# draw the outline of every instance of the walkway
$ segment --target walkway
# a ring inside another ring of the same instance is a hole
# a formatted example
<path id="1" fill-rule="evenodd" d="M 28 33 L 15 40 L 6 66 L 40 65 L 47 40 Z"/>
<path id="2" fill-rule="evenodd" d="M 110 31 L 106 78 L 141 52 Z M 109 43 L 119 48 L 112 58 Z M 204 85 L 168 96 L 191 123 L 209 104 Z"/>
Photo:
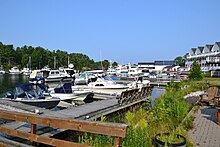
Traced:
<path id="1" fill-rule="evenodd" d="M 194 130 L 193 128 L 190 132 L 189 130 L 189 135 L 191 139 L 194 143 L 196 147 L 220 147 L 220 125 L 217 125 L 217 113 L 216 115 L 217 110 L 213 108 L 203 107 L 201 107 L 195 115 L 194 126 Z"/>

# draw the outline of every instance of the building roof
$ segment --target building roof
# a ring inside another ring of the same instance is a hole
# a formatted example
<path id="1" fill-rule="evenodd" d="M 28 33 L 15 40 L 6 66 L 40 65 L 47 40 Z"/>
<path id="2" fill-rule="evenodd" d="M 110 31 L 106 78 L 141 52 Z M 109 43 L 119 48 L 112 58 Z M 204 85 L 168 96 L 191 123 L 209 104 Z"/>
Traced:
<path id="1" fill-rule="evenodd" d="M 175 65 L 175 61 L 171 60 L 163 60 L 165 61 L 161 60 L 163 61 L 155 61 L 155 65 Z"/>
<path id="2" fill-rule="evenodd" d="M 220 49 L 220 42 L 216 42 L 216 43 Z"/>
<path id="3" fill-rule="evenodd" d="M 199 49 L 201 53 L 203 52 L 204 48 L 205 47 L 201 46 L 197 48 Z"/>
<path id="4" fill-rule="evenodd" d="M 197 49 L 198 48 L 191 48 L 191 50 L 193 51 L 194 55 L 195 53 Z"/>
<path id="5" fill-rule="evenodd" d="M 154 62 L 138 62 L 138 65 L 154 65 Z"/>
<path id="6" fill-rule="evenodd" d="M 214 45 L 208 44 L 206 46 L 209 50 L 211 53 L 211 50 Z"/>

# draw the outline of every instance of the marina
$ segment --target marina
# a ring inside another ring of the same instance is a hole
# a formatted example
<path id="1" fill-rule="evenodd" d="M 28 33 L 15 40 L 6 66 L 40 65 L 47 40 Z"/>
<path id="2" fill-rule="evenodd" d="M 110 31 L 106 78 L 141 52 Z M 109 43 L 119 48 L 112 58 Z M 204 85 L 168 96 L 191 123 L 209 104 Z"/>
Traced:
<path id="1" fill-rule="evenodd" d="M 5 99 L 0 99 L 0 108 L 2 113 L 10 113 L 16 114 L 17 116 L 21 114 L 26 114 L 36 116 L 40 116 L 44 118 L 51 119 L 55 117 L 59 119 L 78 120 L 94 120 L 99 119 L 103 116 L 107 116 L 116 113 L 122 113 L 127 110 L 130 109 L 144 105 L 148 102 L 153 101 L 157 97 L 165 91 L 155 88 L 149 86 L 145 88 L 143 87 L 139 89 L 130 89 L 120 92 L 120 95 L 112 95 L 107 92 L 93 92 L 93 100 L 89 102 L 84 102 L 83 104 L 75 103 L 75 104 L 62 101 L 58 104 L 58 106 L 52 109 L 47 109 L 39 107 L 28 105 L 26 103 L 22 103 L 14 101 L 9 101 Z M 27 128 L 27 123 L 23 122 L 24 123 L 14 121 L 12 122 L 5 123 L 3 118 L 1 120 L 1 128 L 8 128 L 25 133 L 36 132 L 41 132 L 39 136 L 47 137 L 51 137 L 55 135 L 65 131 L 67 129 L 49 129 L 45 125 L 45 127 L 37 125 L 35 132 L 30 124 Z M 2 86 L 4 81 L 8 79 L 12 81 L 15 80 L 14 85 L 11 85 L 13 82 L 10 83 L 10 85 L 6 85 L 8 89 L 6 90 L 2 89 L 0 90 L 5 92 L 15 86 L 17 82 L 24 83 L 28 83 L 28 77 L 21 74 L 17 75 L 6 74 L 2 75 Z M 25 145 L 23 141 L 17 142 L 13 139 L 8 140 L 7 138 L 1 137 L 1 140 L 5 142 L 5 141 L 9 143 L 16 142 L 15 144 L 21 144 Z M 25 86 L 31 86 L 27 84 L 21 84 L 18 86 L 24 86 L 23 89 L 30 89 Z M 13 132 L 11 135 L 17 136 Z M 5 131 L 1 129 L 2 133 Z M 5 115 L 1 114 L 1 117 Z M 153 95 L 153 100 L 151 99 Z"/>

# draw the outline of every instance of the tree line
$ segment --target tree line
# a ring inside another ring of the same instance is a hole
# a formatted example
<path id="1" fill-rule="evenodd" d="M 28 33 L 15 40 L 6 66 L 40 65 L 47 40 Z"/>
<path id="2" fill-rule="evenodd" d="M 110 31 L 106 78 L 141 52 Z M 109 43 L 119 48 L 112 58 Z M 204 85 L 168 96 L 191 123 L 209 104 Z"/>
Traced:
<path id="1" fill-rule="evenodd" d="M 0 43 L 0 65 L 1 67 L 2 65 L 5 70 L 9 70 L 11 67 L 16 66 L 21 69 L 25 67 L 28 67 L 32 69 L 40 69 L 46 66 L 47 66 L 52 69 L 60 67 L 67 67 L 69 63 L 73 64 L 75 69 L 78 70 L 83 70 L 102 69 L 108 69 L 110 62 L 107 60 L 100 61 L 96 62 L 92 59 L 90 59 L 87 55 L 80 53 L 69 53 L 65 51 L 59 50 L 55 50 L 51 51 L 42 47 L 38 47 L 26 46 L 14 48 L 14 46 L 12 45 L 4 45 L 1 41 Z M 113 62 L 112 66 L 117 66 L 118 62 Z"/>

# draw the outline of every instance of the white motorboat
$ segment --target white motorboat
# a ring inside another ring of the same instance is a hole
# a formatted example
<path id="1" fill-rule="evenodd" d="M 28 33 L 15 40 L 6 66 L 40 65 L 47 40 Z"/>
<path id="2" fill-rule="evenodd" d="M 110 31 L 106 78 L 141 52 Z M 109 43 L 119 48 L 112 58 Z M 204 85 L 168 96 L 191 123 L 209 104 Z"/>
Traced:
<path id="1" fill-rule="evenodd" d="M 75 84 L 76 85 L 86 85 L 91 82 L 93 82 L 97 79 L 97 75 L 96 77 L 93 73 L 87 72 L 82 72 L 84 73 L 80 73 L 78 77 L 77 75 L 75 78 L 75 82 L 74 80 Z"/>
<path id="2" fill-rule="evenodd" d="M 91 95 L 91 92 L 90 91 L 82 90 L 72 90 L 72 83 L 68 82 L 69 83 L 62 83 L 57 86 L 57 87 L 52 90 L 49 90 L 50 95 L 54 97 L 58 97 L 63 101 L 71 102 L 74 101 L 83 101 L 87 98 L 90 93 Z"/>
<path id="3" fill-rule="evenodd" d="M 61 68 L 63 69 L 55 70 L 44 70 L 46 69 L 39 70 L 33 70 L 31 74 L 30 73 L 30 77 L 29 82 L 32 83 L 37 83 L 41 82 L 39 83 L 45 82 L 49 83 L 54 82 L 60 82 L 61 80 L 66 81 L 73 81 L 74 76 L 74 72 L 75 73 L 73 69 L 67 68 Z"/>
<path id="4" fill-rule="evenodd" d="M 9 71 L 10 74 L 21 74 L 21 71 L 15 66 L 16 67 L 12 67 Z"/>
<path id="5" fill-rule="evenodd" d="M 121 94 L 122 91 L 128 89 L 129 87 L 129 86 L 121 84 L 118 84 L 109 77 L 107 76 L 103 77 L 98 77 L 96 81 L 94 82 L 90 82 L 88 85 L 88 87 L 91 91 L 96 92 L 104 93 L 115 94 Z"/>

